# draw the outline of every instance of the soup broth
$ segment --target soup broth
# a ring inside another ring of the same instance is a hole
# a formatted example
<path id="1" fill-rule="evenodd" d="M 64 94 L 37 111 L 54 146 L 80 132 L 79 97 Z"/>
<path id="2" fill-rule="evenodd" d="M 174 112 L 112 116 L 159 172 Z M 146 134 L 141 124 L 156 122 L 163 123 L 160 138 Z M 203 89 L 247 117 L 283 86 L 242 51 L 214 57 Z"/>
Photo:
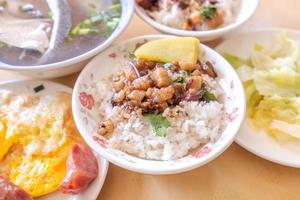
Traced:
<path id="1" fill-rule="evenodd" d="M 0 61 L 9 65 L 30 66 L 44 64 L 49 64 L 58 62 L 73 58 L 83 54 L 95 48 L 104 42 L 118 25 L 118 21 L 121 14 L 120 6 L 119 2 L 108 0 L 87 0 L 83 1 L 79 0 L 68 0 L 72 18 L 72 26 L 69 34 L 61 44 L 53 50 L 52 55 L 40 61 L 47 52 L 48 51 L 42 52 L 35 49 L 18 47 L 1 42 L 1 37 L 0 40 Z M 38 0 L 12 0 L 10 1 L 6 1 L 5 5 L 0 13 L 0 19 L 6 17 L 13 17 L 14 19 L 29 20 L 43 20 L 50 25 L 45 28 L 49 40 L 44 43 L 50 43 L 53 32 L 54 19 L 52 19 L 53 12 L 49 7 L 46 0 L 36 1 Z M 91 22 L 91 17 L 98 18 L 97 22 Z M 107 19 L 103 19 L 103 16 L 108 17 Z M 1 25 L 0 27 L 0 34 L 1 32 Z"/>

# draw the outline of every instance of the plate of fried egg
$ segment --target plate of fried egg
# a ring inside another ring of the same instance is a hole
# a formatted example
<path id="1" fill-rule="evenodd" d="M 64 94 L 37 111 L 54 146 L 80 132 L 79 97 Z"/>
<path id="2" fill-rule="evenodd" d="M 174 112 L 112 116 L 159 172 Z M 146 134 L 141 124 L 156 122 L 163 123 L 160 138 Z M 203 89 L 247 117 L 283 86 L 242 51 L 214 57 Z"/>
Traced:
<path id="1" fill-rule="evenodd" d="M 71 97 L 72 89 L 66 86 L 46 81 L 23 80 L 0 83 L 0 142 L 1 146 L 0 151 L 0 199 L 6 200 L 10 199 L 30 200 L 34 199 L 41 200 L 71 200 L 96 199 L 103 185 L 107 173 L 108 163 L 105 159 L 101 158 L 91 150 L 81 137 L 75 125 L 72 114 L 71 103 Z"/>

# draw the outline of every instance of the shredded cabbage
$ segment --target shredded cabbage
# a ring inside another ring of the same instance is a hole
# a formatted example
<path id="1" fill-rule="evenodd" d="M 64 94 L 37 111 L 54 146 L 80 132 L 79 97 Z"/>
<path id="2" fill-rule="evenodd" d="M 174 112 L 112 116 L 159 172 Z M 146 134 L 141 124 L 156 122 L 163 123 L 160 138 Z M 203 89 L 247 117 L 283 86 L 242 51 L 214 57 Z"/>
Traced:
<path id="1" fill-rule="evenodd" d="M 273 44 L 270 48 L 263 47 L 265 46 L 258 45 L 252 50 L 250 58 L 252 65 L 256 68 L 253 75 L 255 83 L 257 89 L 261 95 L 270 95 L 277 94 L 275 95 L 294 97 L 300 95 L 300 72 L 300 61 L 300 45 L 286 36 L 288 35 L 283 33 L 278 35 L 273 42 L 274 46 Z"/>
<path id="2" fill-rule="evenodd" d="M 300 139 L 300 125 L 292 124 L 288 123 L 284 121 L 277 120 L 273 120 L 271 124 L 270 128 L 287 134 L 291 137 L 295 138 Z"/>
<path id="3" fill-rule="evenodd" d="M 274 95 L 274 94 L 282 96 L 293 97 L 300 95 L 300 74 L 290 68 L 286 68 L 282 67 L 283 68 L 276 68 L 268 70 L 255 70 L 254 74 L 253 75 L 255 84 L 257 89 L 261 95 Z"/>
<path id="4" fill-rule="evenodd" d="M 251 80 L 243 83 L 246 95 L 247 109 L 247 113 L 248 117 L 252 118 L 254 115 L 256 107 L 260 102 L 263 98 L 263 96 L 259 95 L 258 91 L 257 91 L 255 86 L 254 81 Z"/>
<path id="5" fill-rule="evenodd" d="M 225 57 L 234 67 L 242 80 L 245 89 L 247 102 L 247 114 L 250 119 L 252 119 L 253 124 L 257 129 L 264 130 L 271 135 L 279 139 L 294 138 L 300 139 L 300 47 L 299 43 L 291 39 L 284 33 L 283 33 L 276 36 L 269 48 L 260 44 L 256 44 L 250 54 L 250 59 L 244 59 L 230 54 L 226 54 Z"/>
<path id="6" fill-rule="evenodd" d="M 298 61 L 300 56 L 299 51 L 300 46 L 297 42 L 289 38 L 288 37 L 286 33 L 282 33 L 278 35 L 276 35 L 276 36 L 272 42 L 273 45 L 272 45 L 268 48 L 258 44 L 255 46 L 250 55 L 251 62 L 256 69 L 269 70 L 269 69 L 280 68 L 291 68 L 295 70 L 300 68 L 297 64 L 297 60 Z"/>
<path id="7" fill-rule="evenodd" d="M 242 65 L 246 65 L 250 66 L 251 64 L 250 60 L 248 59 L 244 59 L 237 56 L 226 53 L 224 53 L 223 56 L 235 69 L 237 69 Z"/>
<path id="8" fill-rule="evenodd" d="M 240 78 L 243 82 L 248 81 L 253 79 L 254 71 L 254 70 L 251 66 L 247 65 L 243 64 L 245 65 L 242 65 L 238 68 L 236 70 Z"/>
<path id="9" fill-rule="evenodd" d="M 282 137 L 282 135 L 287 134 L 294 137 L 298 133 L 300 138 L 300 132 L 292 132 L 298 130 L 294 126 L 300 126 L 300 98 L 290 98 L 275 96 L 271 97 L 264 97 L 255 109 L 252 119 L 253 125 L 258 129 L 266 129 L 268 133 L 276 137 Z M 289 125 L 293 125 L 293 127 L 287 128 Z"/>

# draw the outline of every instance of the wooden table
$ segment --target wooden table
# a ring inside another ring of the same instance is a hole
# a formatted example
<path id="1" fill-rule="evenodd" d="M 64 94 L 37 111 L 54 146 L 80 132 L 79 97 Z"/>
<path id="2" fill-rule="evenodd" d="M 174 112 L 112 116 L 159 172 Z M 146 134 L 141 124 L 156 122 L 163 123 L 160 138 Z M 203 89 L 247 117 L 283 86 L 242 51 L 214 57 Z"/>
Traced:
<path id="1" fill-rule="evenodd" d="M 105 184 L 98 199 L 101 200 L 270 200 L 300 200 L 300 170 L 278 165 L 262 159 L 248 152 L 236 144 L 232 144 L 223 154 L 213 161 L 204 166 L 189 172 L 175 175 L 159 176 L 145 175 L 132 172 L 122 169 L 112 164 L 110 166 Z M 260 4 L 255 15 L 237 31 L 245 31 L 265 27 L 281 27 L 297 29 L 300 28 L 300 0 L 261 0 Z M 146 24 L 135 15 L 128 28 L 118 40 L 119 41 L 132 37 L 140 35 L 158 33 L 158 32 Z M 23 78 L 23 76 L 0 70 L 0 80 L 7 80 Z M 74 83 L 78 74 L 56 79 L 54 80 L 62 83 L 72 86 Z M 219 43 L 221 39 L 208 43 L 208 45 L 214 46 Z"/>

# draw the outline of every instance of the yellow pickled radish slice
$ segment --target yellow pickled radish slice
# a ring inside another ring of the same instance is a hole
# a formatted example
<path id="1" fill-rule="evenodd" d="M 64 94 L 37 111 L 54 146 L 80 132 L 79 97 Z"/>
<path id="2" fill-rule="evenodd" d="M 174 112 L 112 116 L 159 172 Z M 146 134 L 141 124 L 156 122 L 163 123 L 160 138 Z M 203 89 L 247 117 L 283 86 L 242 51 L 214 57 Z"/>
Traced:
<path id="1" fill-rule="evenodd" d="M 196 64 L 198 59 L 199 51 L 199 41 L 197 38 L 189 37 L 178 37 L 174 38 L 170 38 L 160 39 L 148 42 L 139 47 L 135 52 L 135 55 L 137 58 L 149 60 L 157 62 L 180 62 L 192 64 Z"/>

